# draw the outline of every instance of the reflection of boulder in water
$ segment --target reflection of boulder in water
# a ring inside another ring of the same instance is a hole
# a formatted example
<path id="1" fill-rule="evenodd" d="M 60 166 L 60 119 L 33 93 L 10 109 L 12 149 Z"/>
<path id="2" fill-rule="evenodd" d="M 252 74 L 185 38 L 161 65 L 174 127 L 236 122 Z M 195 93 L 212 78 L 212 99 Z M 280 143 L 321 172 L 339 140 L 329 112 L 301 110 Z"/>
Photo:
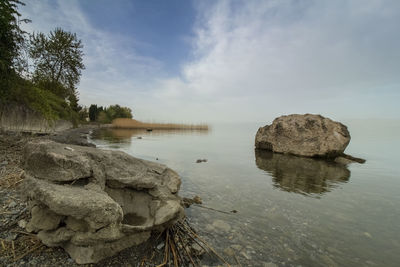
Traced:
<path id="1" fill-rule="evenodd" d="M 329 191 L 335 187 L 335 183 L 344 182 L 348 182 L 350 175 L 350 171 L 343 165 L 328 161 L 282 154 L 279 154 L 267 151 L 255 150 L 256 160 L 257 167 L 267 172 L 273 177 L 274 185 L 286 191 L 304 194 L 321 194 Z"/>

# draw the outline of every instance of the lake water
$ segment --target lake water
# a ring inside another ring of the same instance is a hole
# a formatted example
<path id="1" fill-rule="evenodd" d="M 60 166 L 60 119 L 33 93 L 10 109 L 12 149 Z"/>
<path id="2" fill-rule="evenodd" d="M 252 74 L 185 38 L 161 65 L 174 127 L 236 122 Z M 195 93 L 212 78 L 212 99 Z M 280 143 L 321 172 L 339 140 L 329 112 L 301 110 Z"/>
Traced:
<path id="1" fill-rule="evenodd" d="M 257 129 L 266 123 L 248 124 L 227 124 L 213 125 L 210 131 L 182 131 L 104 130 L 94 135 L 94 141 L 100 148 L 121 150 L 137 157 L 165 164 L 179 173 L 182 179 L 181 196 L 190 197 L 198 195 L 202 198 L 204 206 L 228 212 L 228 214 L 194 206 L 186 210 L 189 220 L 203 237 L 232 264 L 236 263 L 232 252 L 243 266 L 340 266 L 400 266 L 400 155 L 400 123 L 396 121 L 343 121 L 349 128 L 352 138 L 346 153 L 368 160 L 365 164 L 353 164 L 346 167 L 321 161 L 268 153 L 256 153 L 254 149 L 254 139 Z M 207 159 L 206 163 L 196 163 L 196 159 Z M 229 213 L 235 209 L 238 213 Z"/>

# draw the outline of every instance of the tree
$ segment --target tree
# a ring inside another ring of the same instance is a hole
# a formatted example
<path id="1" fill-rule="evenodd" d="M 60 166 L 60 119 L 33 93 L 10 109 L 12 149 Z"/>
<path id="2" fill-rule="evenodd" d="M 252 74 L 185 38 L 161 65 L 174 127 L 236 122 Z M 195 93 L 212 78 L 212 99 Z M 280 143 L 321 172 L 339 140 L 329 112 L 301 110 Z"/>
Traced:
<path id="1" fill-rule="evenodd" d="M 86 122 L 89 115 L 88 110 L 88 108 L 87 107 L 83 107 L 78 113 L 79 119 L 81 122 Z"/>
<path id="2" fill-rule="evenodd" d="M 89 120 L 92 121 L 92 122 L 97 120 L 98 110 L 97 105 L 93 104 L 91 106 L 90 104 L 89 111 Z"/>
<path id="3" fill-rule="evenodd" d="M 21 22 L 31 22 L 27 19 L 20 19 L 20 14 L 17 10 L 19 5 L 25 5 L 18 0 L 1 0 L 0 3 L 0 85 L 1 89 L 0 94 L 1 98 L 4 99 L 10 93 L 11 87 L 10 80 L 17 78 L 18 68 L 22 62 L 19 53 L 25 42 L 25 32 L 21 30 L 19 26 Z"/>
<path id="4" fill-rule="evenodd" d="M 121 106 L 117 104 L 118 105 L 110 105 L 107 109 L 107 113 L 110 120 L 111 121 L 116 118 L 132 118 L 132 110 L 129 108 L 125 107 L 121 107 Z"/>
<path id="5" fill-rule="evenodd" d="M 81 107 L 78 103 L 79 99 L 78 97 L 78 93 L 76 91 L 74 92 L 68 96 L 68 98 L 69 104 L 72 110 L 78 113 L 82 110 L 82 105 Z"/>
<path id="6" fill-rule="evenodd" d="M 81 40 L 78 39 L 75 33 L 66 32 L 60 28 L 56 28 L 55 30 L 50 32 L 48 36 L 42 33 L 33 34 L 31 38 L 30 56 L 34 61 L 34 68 L 35 68 L 33 76 L 34 82 L 43 88 L 51 91 L 64 99 L 75 93 L 75 89 L 80 80 L 81 72 L 85 67 L 83 63 L 83 46 Z"/>

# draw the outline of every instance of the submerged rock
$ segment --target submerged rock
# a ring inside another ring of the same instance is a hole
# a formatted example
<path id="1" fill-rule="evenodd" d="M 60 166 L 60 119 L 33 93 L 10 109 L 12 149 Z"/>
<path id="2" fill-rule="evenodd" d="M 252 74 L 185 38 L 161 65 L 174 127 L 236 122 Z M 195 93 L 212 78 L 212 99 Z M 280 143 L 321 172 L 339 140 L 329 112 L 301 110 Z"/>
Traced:
<path id="1" fill-rule="evenodd" d="M 231 230 L 231 226 L 226 222 L 221 220 L 215 220 L 212 225 L 213 227 L 217 229 L 225 232 L 229 232 Z"/>
<path id="2" fill-rule="evenodd" d="M 350 141 L 350 135 L 345 125 L 319 115 L 307 114 L 303 115 L 293 114 L 294 115 L 282 116 L 275 119 L 272 124 L 259 128 L 255 140 L 255 146 L 259 149 L 269 150 L 275 152 L 310 157 L 317 157 L 334 158 L 342 154 Z"/>
<path id="3" fill-rule="evenodd" d="M 161 231 L 181 218 L 184 214 L 180 198 L 177 194 L 181 182 L 179 176 L 172 170 L 163 165 L 135 158 L 118 151 L 108 151 L 87 147 L 71 145 L 65 150 L 65 145 L 47 140 L 37 140 L 27 144 L 24 153 L 24 159 L 25 177 L 24 184 L 30 207 L 31 217 L 25 228 L 29 231 L 36 232 L 43 243 L 49 246 L 62 246 L 77 263 L 81 264 L 97 262 L 102 259 L 111 256 L 128 247 L 142 243 L 148 239 L 152 231 Z"/>

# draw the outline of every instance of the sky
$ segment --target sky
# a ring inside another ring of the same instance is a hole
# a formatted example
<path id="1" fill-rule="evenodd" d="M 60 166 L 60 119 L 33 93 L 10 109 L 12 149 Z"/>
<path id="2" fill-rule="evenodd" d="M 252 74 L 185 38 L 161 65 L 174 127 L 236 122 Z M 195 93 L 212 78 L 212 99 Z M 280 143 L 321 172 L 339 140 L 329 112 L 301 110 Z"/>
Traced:
<path id="1" fill-rule="evenodd" d="M 78 87 L 80 104 L 87 106 L 91 104 L 105 105 L 118 104 L 130 107 L 133 111 L 134 118 L 147 121 L 197 123 L 240 122 L 267 122 L 278 116 L 295 113 L 315 113 L 335 119 L 351 118 L 366 119 L 372 118 L 400 119 L 400 0 L 297 0 L 227 1 L 153 0 L 139 1 L 117 0 L 29 0 L 20 10 L 22 17 L 31 19 L 32 23 L 22 26 L 29 32 L 42 32 L 47 33 L 57 27 L 76 33 L 84 45 L 84 70 Z"/>

